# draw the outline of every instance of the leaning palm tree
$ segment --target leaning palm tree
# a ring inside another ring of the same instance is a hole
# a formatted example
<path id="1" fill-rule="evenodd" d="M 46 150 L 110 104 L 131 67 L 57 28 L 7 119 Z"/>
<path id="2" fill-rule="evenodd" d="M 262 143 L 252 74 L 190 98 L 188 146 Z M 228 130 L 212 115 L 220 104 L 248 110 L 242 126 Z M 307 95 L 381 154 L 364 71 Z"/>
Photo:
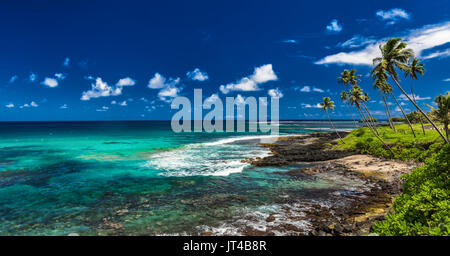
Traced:
<path id="1" fill-rule="evenodd" d="M 450 116 L 450 92 L 448 92 L 444 95 L 440 95 L 434 99 L 437 104 L 438 108 L 434 110 L 435 113 L 437 117 L 441 122 L 443 124 L 447 139 L 449 139 L 450 134 L 449 130 Z"/>
<path id="2" fill-rule="evenodd" d="M 353 114 L 350 109 L 348 105 L 347 98 L 348 100 L 348 93 L 346 91 L 342 91 L 340 97 L 341 99 L 344 103 L 348 111 L 351 115 L 354 125 L 355 128 L 357 128 L 357 125 Z"/>
<path id="3" fill-rule="evenodd" d="M 340 138 L 341 142 L 345 144 L 345 143 L 340 135 L 337 131 L 333 123 L 330 118 L 328 111 L 328 109 L 329 109 L 333 110 L 335 106 L 333 101 L 332 100 L 331 102 L 329 97 L 324 97 L 323 100 L 324 101 L 318 104 L 322 107 L 320 108 L 325 111 L 327 115 L 329 121 L 339 138 Z"/>
<path id="4" fill-rule="evenodd" d="M 341 76 L 337 78 L 338 82 L 339 83 L 345 84 L 343 85 L 346 87 L 347 87 L 349 82 L 348 80 L 348 76 L 349 72 L 346 68 L 341 74 Z"/>
<path id="5" fill-rule="evenodd" d="M 424 117 L 431 123 L 434 128 L 440 135 L 447 144 L 448 140 L 434 123 L 416 103 L 415 103 L 398 82 L 398 74 L 395 68 L 398 68 L 402 70 L 406 70 L 407 65 L 405 63 L 414 56 L 412 49 L 406 48 L 407 44 L 403 42 L 401 38 L 391 38 L 387 43 L 380 45 L 380 48 L 382 57 L 378 57 L 373 59 L 374 65 L 384 69 L 402 92 L 411 102 Z"/>
<path id="6" fill-rule="evenodd" d="M 363 75 L 357 74 L 356 75 L 356 71 L 357 70 L 353 69 L 348 73 L 347 77 L 348 83 L 349 83 L 353 86 L 356 86 L 361 80 L 358 78 L 362 76 Z"/>
<path id="7" fill-rule="evenodd" d="M 393 154 L 392 150 L 391 149 L 382 139 L 375 131 L 372 126 L 368 121 L 366 116 L 361 108 L 361 101 L 363 100 L 364 96 L 362 89 L 358 86 L 354 86 L 351 90 L 349 95 L 348 100 L 350 104 L 355 106 L 357 109 L 363 121 L 371 132 L 373 133 L 376 138 L 380 140 L 387 149 Z"/>
<path id="8" fill-rule="evenodd" d="M 417 103 L 413 89 L 413 80 L 418 78 L 417 74 L 422 75 L 423 75 L 425 70 L 423 66 L 425 65 L 416 58 L 414 58 L 409 64 L 406 69 L 405 72 L 405 79 L 408 75 L 409 76 L 411 81 L 411 95 L 415 103 L 417 104 Z M 423 122 L 421 117 L 419 115 L 419 119 L 422 127 L 423 133 L 425 135 L 425 131 Z"/>
<path id="9" fill-rule="evenodd" d="M 392 121 L 392 119 L 386 97 L 385 93 L 383 90 L 383 88 L 387 79 L 387 75 L 386 74 L 381 67 L 382 66 L 378 66 L 371 71 L 372 78 L 376 81 L 373 85 L 374 88 L 381 94 L 383 101 L 385 109 L 386 115 L 387 116 L 390 127 L 396 132 L 395 126 Z"/>

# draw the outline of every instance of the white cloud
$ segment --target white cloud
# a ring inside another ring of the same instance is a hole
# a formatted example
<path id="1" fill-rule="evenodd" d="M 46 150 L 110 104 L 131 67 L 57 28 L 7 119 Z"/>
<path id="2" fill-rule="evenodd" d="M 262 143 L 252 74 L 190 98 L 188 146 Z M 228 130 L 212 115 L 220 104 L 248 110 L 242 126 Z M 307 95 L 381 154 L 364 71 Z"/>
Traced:
<path id="1" fill-rule="evenodd" d="M 68 108 L 67 104 L 62 104 L 64 105 L 60 106 L 60 109 L 67 109 Z"/>
<path id="2" fill-rule="evenodd" d="M 110 107 L 102 106 L 102 108 L 98 109 L 95 110 L 98 112 L 104 112 L 108 110 L 109 108 Z"/>
<path id="3" fill-rule="evenodd" d="M 62 80 L 64 80 L 66 77 L 67 76 L 62 73 L 55 73 L 55 75 L 54 75 L 57 79 Z"/>
<path id="4" fill-rule="evenodd" d="M 375 43 L 377 41 L 372 38 L 367 38 L 360 35 L 356 35 L 346 41 L 338 44 L 339 47 L 346 48 L 358 48 L 366 45 Z"/>
<path id="5" fill-rule="evenodd" d="M 114 100 L 112 101 L 111 102 L 112 105 L 114 105 L 118 103 Z"/>
<path id="6" fill-rule="evenodd" d="M 124 102 L 119 103 L 120 106 L 127 106 L 127 101 L 122 101 Z"/>
<path id="7" fill-rule="evenodd" d="M 158 73 L 155 73 L 154 77 L 149 81 L 148 87 L 152 89 L 161 89 L 158 93 L 158 95 L 159 99 L 163 101 L 170 102 L 172 98 L 177 97 L 179 92 L 181 91 L 181 88 L 177 88 L 176 86 L 180 83 L 180 78 L 173 79 L 173 78 L 166 79 L 166 78 Z"/>
<path id="8" fill-rule="evenodd" d="M 117 83 L 116 86 L 131 86 L 135 85 L 135 80 L 129 77 L 128 77 L 120 79 Z"/>
<path id="9" fill-rule="evenodd" d="M 40 83 L 51 88 L 57 87 L 58 85 L 58 81 L 56 79 L 52 78 L 49 78 L 47 77 Z"/>
<path id="10" fill-rule="evenodd" d="M 33 100 L 30 104 L 30 106 L 34 107 L 38 107 L 38 103 L 37 105 Z"/>
<path id="11" fill-rule="evenodd" d="M 37 77 L 37 75 L 35 73 L 31 72 L 29 76 L 29 82 L 32 82 L 36 81 Z"/>
<path id="12" fill-rule="evenodd" d="M 217 93 L 216 94 L 212 94 L 210 97 L 206 98 L 204 102 L 206 103 L 210 103 L 211 104 L 216 103 L 219 99 L 219 97 Z"/>
<path id="13" fill-rule="evenodd" d="M 410 14 L 408 14 L 405 10 L 397 8 L 392 8 L 394 9 L 386 10 L 388 11 L 379 10 L 376 12 L 376 16 L 380 17 L 382 20 L 387 21 L 389 25 L 395 24 L 398 20 L 403 19 L 409 20 L 410 18 Z"/>
<path id="14" fill-rule="evenodd" d="M 70 59 L 67 57 L 66 57 L 63 62 L 63 66 L 68 67 L 69 65 Z"/>
<path id="15" fill-rule="evenodd" d="M 231 91 L 256 91 L 261 89 L 257 85 L 270 81 L 275 81 L 278 79 L 272 68 L 272 64 L 267 64 L 262 66 L 255 68 L 254 73 L 250 76 L 241 78 L 238 82 L 220 86 L 220 91 L 225 94 L 229 93 Z"/>
<path id="16" fill-rule="evenodd" d="M 5 107 L 10 108 L 14 108 L 15 106 L 15 105 L 11 103 L 6 105 L 5 106 Z"/>
<path id="17" fill-rule="evenodd" d="M 314 105 L 302 103 L 302 105 L 301 103 L 302 108 L 321 108 L 320 104 L 318 103 Z"/>
<path id="18" fill-rule="evenodd" d="M 323 93 L 324 91 L 324 90 L 319 88 L 313 87 L 313 91 L 316 92 Z"/>
<path id="19" fill-rule="evenodd" d="M 288 43 L 295 44 L 299 42 L 296 40 L 290 39 L 285 40 L 281 41 L 284 43 Z"/>
<path id="20" fill-rule="evenodd" d="M 272 89 L 268 90 L 268 95 L 273 98 L 282 98 L 284 96 L 282 92 L 277 88 L 276 89 Z"/>
<path id="21" fill-rule="evenodd" d="M 152 89 L 158 89 L 162 88 L 166 86 L 166 80 L 163 76 L 158 73 L 155 73 L 154 77 L 151 79 L 149 81 L 148 87 Z"/>
<path id="22" fill-rule="evenodd" d="M 442 80 L 445 82 L 450 82 L 450 78 L 448 78 L 446 79 Z"/>
<path id="23" fill-rule="evenodd" d="M 209 77 L 207 73 L 197 68 L 193 69 L 195 70 L 186 73 L 187 77 L 191 79 L 192 80 L 201 81 L 205 81 L 209 79 Z"/>
<path id="24" fill-rule="evenodd" d="M 440 58 L 442 58 L 449 57 L 450 55 L 450 49 L 448 49 L 441 51 L 437 51 L 433 53 L 427 54 L 429 55 L 422 56 L 423 59 Z"/>
<path id="25" fill-rule="evenodd" d="M 326 26 L 326 30 L 330 32 L 334 32 L 338 33 L 338 32 L 342 31 L 342 25 L 339 24 L 338 20 L 334 19 L 330 22 L 330 24 Z"/>
<path id="26" fill-rule="evenodd" d="M 10 78 L 9 83 L 14 83 L 18 78 L 18 76 L 16 75 L 14 75 Z"/>
<path id="27" fill-rule="evenodd" d="M 416 56 L 421 57 L 425 50 L 434 48 L 434 47 L 450 43 L 450 22 L 431 25 L 428 25 L 418 29 L 406 31 L 403 37 L 408 44 L 415 52 Z M 367 45 L 364 49 L 350 52 L 341 52 L 331 55 L 325 57 L 314 63 L 319 65 L 328 64 L 342 64 L 365 65 L 372 65 L 373 58 L 380 56 L 379 44 L 384 43 L 388 39 L 380 39 L 375 43 Z M 446 51 L 433 54 L 429 54 L 424 58 L 442 57 L 446 55 Z"/>
<path id="28" fill-rule="evenodd" d="M 420 96 L 415 94 L 414 97 L 415 95 L 415 99 L 416 101 L 425 100 L 429 100 L 432 98 L 430 97 L 420 97 Z M 400 99 L 398 100 L 406 101 L 410 100 L 403 94 L 401 94 L 398 98 Z M 410 94 L 407 95 L 412 98 L 412 95 Z"/>
<path id="29" fill-rule="evenodd" d="M 90 100 L 91 98 L 95 98 L 113 96 L 121 95 L 123 87 L 122 86 L 118 86 L 114 87 L 110 86 L 99 77 L 98 76 L 95 80 L 95 85 L 93 82 L 91 85 L 91 90 L 86 91 L 82 93 L 81 101 L 82 100 Z"/>
<path id="30" fill-rule="evenodd" d="M 299 90 L 301 92 L 306 92 L 306 93 L 310 92 L 314 92 L 323 93 L 324 91 L 324 90 L 320 88 L 307 86 L 303 86 L 302 88 L 298 87 L 295 87 L 294 90 Z"/>

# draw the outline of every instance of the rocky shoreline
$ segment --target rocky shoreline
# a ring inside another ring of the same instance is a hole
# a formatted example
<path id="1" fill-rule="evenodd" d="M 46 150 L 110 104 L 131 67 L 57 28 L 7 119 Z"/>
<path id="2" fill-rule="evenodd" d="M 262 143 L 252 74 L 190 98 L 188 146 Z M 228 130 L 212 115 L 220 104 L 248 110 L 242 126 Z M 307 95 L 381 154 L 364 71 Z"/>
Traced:
<path id="1" fill-rule="evenodd" d="M 298 233 L 304 235 L 327 236 L 335 235 L 340 236 L 361 235 L 370 233 L 373 223 L 383 219 L 391 209 L 393 198 L 401 192 L 402 181 L 400 175 L 410 171 L 416 166 L 398 161 L 381 159 L 365 155 L 359 155 L 359 152 L 335 150 L 331 147 L 336 141 L 337 137 L 336 133 L 312 133 L 307 135 L 283 137 L 273 144 L 261 144 L 272 151 L 272 155 L 267 157 L 247 160 L 251 164 L 257 166 L 282 166 L 300 162 L 309 163 L 310 167 L 277 173 L 291 179 L 313 178 L 318 175 L 338 175 L 353 180 L 363 180 L 366 184 L 363 190 L 354 192 L 345 192 L 329 191 L 330 201 L 341 202 L 326 206 L 313 202 L 302 202 L 303 205 L 307 205 L 303 211 L 305 215 L 302 219 L 307 219 L 311 225 L 311 229 Z M 299 203 L 300 199 L 289 199 L 291 204 Z M 286 232 L 289 226 L 277 227 Z M 271 235 L 270 231 L 264 234 L 258 233 L 253 235 Z M 341 133 L 341 137 L 347 134 Z"/>

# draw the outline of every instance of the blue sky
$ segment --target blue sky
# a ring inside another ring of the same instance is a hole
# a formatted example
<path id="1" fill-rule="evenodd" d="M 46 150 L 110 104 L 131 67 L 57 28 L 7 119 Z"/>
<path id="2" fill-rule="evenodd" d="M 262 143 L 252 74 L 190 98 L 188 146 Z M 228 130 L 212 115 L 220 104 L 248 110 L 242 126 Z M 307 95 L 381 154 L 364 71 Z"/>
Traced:
<path id="1" fill-rule="evenodd" d="M 425 63 L 426 74 L 414 83 L 420 105 L 431 104 L 435 96 L 450 91 L 450 2 L 445 0 L 427 1 L 381 1 L 371 2 L 351 1 L 200 1 L 2 1 L 0 11 L 0 55 L 0 121 L 35 120 L 169 120 L 175 111 L 170 109 L 170 101 L 175 96 L 192 97 L 194 88 L 202 88 L 204 98 L 215 95 L 223 99 L 227 96 L 280 96 L 280 119 L 322 119 L 326 117 L 315 106 L 325 96 L 331 96 L 337 106 L 331 117 L 337 119 L 350 119 L 349 115 L 337 97 L 343 86 L 336 83 L 336 78 L 344 68 L 356 68 L 363 76 L 361 85 L 373 97 L 368 107 L 379 117 L 384 117 L 378 95 L 372 88 L 373 81 L 367 76 L 372 58 L 378 54 L 377 45 L 390 37 L 402 36 Z M 409 92 L 409 79 L 400 81 Z M 407 101 L 402 100 L 405 109 L 413 109 Z M 397 88 L 394 95 L 403 99 Z"/>

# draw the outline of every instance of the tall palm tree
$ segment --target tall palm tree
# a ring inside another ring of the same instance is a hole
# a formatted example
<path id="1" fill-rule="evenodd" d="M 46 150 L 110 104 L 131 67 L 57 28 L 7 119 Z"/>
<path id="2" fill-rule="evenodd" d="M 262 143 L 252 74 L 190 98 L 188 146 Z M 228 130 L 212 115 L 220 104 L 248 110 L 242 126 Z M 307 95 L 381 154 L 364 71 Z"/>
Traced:
<path id="1" fill-rule="evenodd" d="M 348 83 L 350 83 L 352 86 L 356 86 L 361 80 L 358 78 L 362 76 L 360 74 L 356 74 L 356 70 L 354 69 L 353 69 L 348 73 L 347 77 Z"/>
<path id="2" fill-rule="evenodd" d="M 341 74 L 341 76 L 337 78 L 338 82 L 339 83 L 340 83 L 344 84 L 345 87 L 347 87 L 349 82 L 348 81 L 348 76 L 349 72 L 346 68 Z"/>
<path id="3" fill-rule="evenodd" d="M 340 98 L 344 103 L 348 111 L 351 115 L 354 125 L 355 128 L 357 128 L 357 126 L 354 116 L 349 107 L 348 104 L 347 99 L 348 101 L 348 93 L 346 91 L 342 91 L 340 95 Z"/>
<path id="4" fill-rule="evenodd" d="M 382 88 L 385 86 L 385 81 L 387 80 L 387 76 L 383 69 L 382 70 L 381 66 L 376 66 L 371 72 L 372 78 L 376 81 L 373 85 L 374 88 L 378 91 L 379 91 L 382 97 L 386 113 L 390 127 L 396 132 L 395 125 L 393 124 L 390 112 L 385 93 Z"/>
<path id="5" fill-rule="evenodd" d="M 407 44 L 403 42 L 401 38 L 391 38 L 387 43 L 380 45 L 380 48 L 382 57 L 378 57 L 373 59 L 374 65 L 384 69 L 390 76 L 397 86 L 402 92 L 411 102 L 424 117 L 431 123 L 434 128 L 440 135 L 447 144 L 448 140 L 434 123 L 416 103 L 415 103 L 398 82 L 398 74 L 395 68 L 398 68 L 402 70 L 406 70 L 406 62 L 415 55 L 414 54 L 411 48 L 406 48 Z"/>
<path id="6" fill-rule="evenodd" d="M 417 74 L 422 75 L 423 75 L 425 70 L 424 65 L 424 64 L 420 62 L 417 58 L 414 58 L 409 64 L 406 69 L 405 72 L 405 79 L 408 75 L 409 76 L 411 81 L 411 94 L 414 101 L 417 105 L 417 103 L 413 89 L 413 80 L 418 78 Z M 423 133 L 425 135 L 425 131 L 423 122 L 421 117 L 419 115 L 419 119 L 422 127 Z"/>
<path id="7" fill-rule="evenodd" d="M 442 123 L 443 124 L 447 139 L 449 139 L 450 134 L 449 130 L 450 116 L 450 92 L 447 92 L 446 95 L 440 95 L 434 99 L 437 104 L 438 108 L 434 111 L 437 117 Z"/>
<path id="8" fill-rule="evenodd" d="M 366 124 L 369 130 L 373 133 L 376 138 L 380 140 L 387 149 L 393 154 L 392 150 L 390 148 L 374 130 L 372 126 L 368 121 L 366 116 L 361 108 L 361 102 L 363 98 L 363 93 L 362 89 L 358 86 L 354 86 L 351 90 L 349 95 L 348 100 L 351 105 L 355 105 L 362 119 Z"/>
<path id="9" fill-rule="evenodd" d="M 329 97 L 324 97 L 323 100 L 324 101 L 318 104 L 320 105 L 322 110 L 325 110 L 326 113 L 329 121 L 339 138 L 340 138 L 341 142 L 345 144 L 345 143 L 342 139 L 340 135 L 337 131 L 333 123 L 330 118 L 328 111 L 328 109 L 329 109 L 333 110 L 335 106 L 333 101 L 331 101 Z"/>

